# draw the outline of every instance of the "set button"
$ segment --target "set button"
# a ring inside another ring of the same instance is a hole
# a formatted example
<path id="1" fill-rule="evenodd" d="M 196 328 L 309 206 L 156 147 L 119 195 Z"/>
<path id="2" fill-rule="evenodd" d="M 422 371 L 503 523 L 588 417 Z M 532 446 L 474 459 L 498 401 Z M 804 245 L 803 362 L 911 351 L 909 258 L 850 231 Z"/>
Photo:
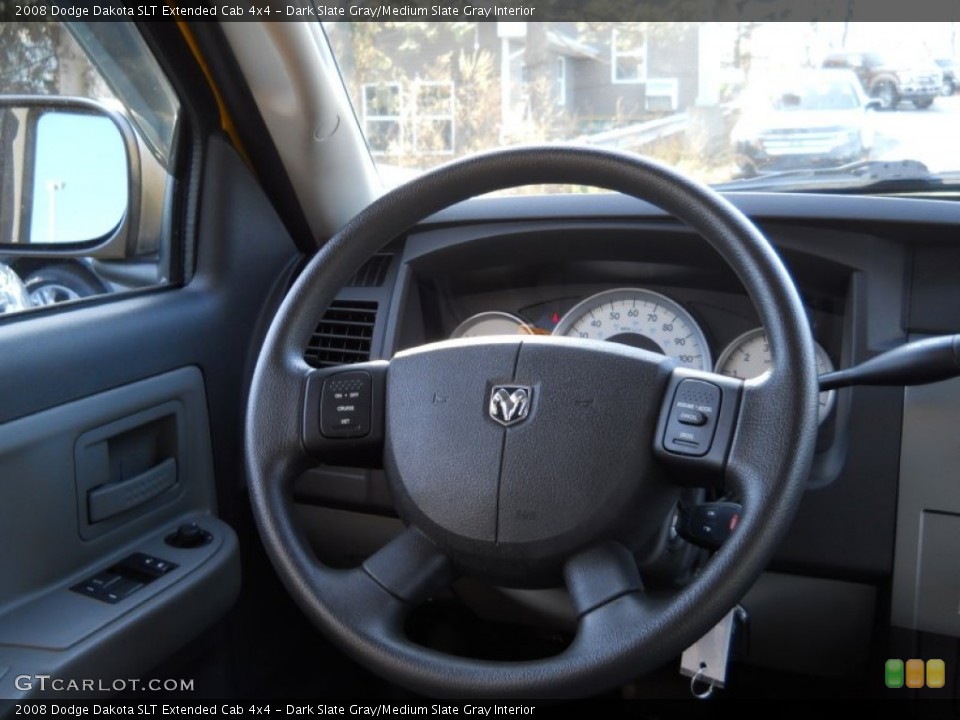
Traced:
<path id="1" fill-rule="evenodd" d="M 328 377 L 324 381 L 321 393 L 320 412 L 320 427 L 322 435 L 328 438 L 356 438 L 366 436 L 370 430 L 372 382 L 370 374 L 364 371 L 348 371 Z"/>

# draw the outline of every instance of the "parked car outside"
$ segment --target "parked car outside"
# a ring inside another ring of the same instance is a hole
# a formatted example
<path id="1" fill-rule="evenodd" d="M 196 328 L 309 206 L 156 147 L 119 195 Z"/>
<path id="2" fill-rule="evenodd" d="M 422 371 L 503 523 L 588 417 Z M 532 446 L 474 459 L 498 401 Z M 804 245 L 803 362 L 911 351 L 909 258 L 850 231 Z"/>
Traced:
<path id="1" fill-rule="evenodd" d="M 830 53 L 822 64 L 824 68 L 849 69 L 855 73 L 869 96 L 880 101 L 882 109 L 893 110 L 904 100 L 910 101 L 917 109 L 925 109 L 931 106 L 934 100 L 941 91 L 941 73 L 935 64 L 920 54 L 900 54 L 869 52 L 844 52 Z"/>
<path id="2" fill-rule="evenodd" d="M 0 315 L 9 312 L 19 312 L 31 306 L 27 290 L 19 276 L 7 265 L 0 261 Z"/>
<path id="3" fill-rule="evenodd" d="M 879 101 L 868 99 L 853 72 L 843 70 L 811 70 L 799 73 L 785 81 L 781 78 L 758 84 L 746 91 L 741 117 L 732 133 L 736 161 L 743 173 L 749 175 L 764 171 L 816 166 L 821 167 L 837 166 L 867 158 L 873 143 L 874 131 L 870 110 L 879 106 Z"/>
<path id="4" fill-rule="evenodd" d="M 38 307 L 60 302 L 71 301 L 102 294 L 111 291 L 111 286 L 97 276 L 91 265 L 90 258 L 57 258 L 52 260 L 44 258 L 37 258 L 12 255 L 0 256 L 19 276 L 26 287 L 30 300 L 28 307 Z"/>
<path id="5" fill-rule="evenodd" d="M 951 58 L 939 58 L 934 61 L 940 68 L 942 72 L 942 95 L 947 96 L 951 96 L 956 93 L 958 85 L 958 77 L 960 77 L 960 62 Z"/>

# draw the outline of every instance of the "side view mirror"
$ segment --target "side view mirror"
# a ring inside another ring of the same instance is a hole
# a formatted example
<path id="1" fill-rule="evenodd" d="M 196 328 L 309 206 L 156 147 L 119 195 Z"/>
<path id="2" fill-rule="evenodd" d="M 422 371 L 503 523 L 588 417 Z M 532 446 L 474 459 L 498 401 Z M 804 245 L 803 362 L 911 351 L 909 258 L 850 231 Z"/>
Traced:
<path id="1" fill-rule="evenodd" d="M 136 135 L 125 117 L 92 100 L 41 96 L 2 96 L 0 100 L 0 250 L 13 250 L 19 255 L 88 254 L 96 249 L 98 255 L 123 257 L 138 227 L 140 196 L 140 155 Z"/>
<path id="2" fill-rule="evenodd" d="M 878 99 L 869 99 L 865 105 L 865 109 L 869 111 L 871 110 L 876 111 L 882 109 L 882 102 Z"/>

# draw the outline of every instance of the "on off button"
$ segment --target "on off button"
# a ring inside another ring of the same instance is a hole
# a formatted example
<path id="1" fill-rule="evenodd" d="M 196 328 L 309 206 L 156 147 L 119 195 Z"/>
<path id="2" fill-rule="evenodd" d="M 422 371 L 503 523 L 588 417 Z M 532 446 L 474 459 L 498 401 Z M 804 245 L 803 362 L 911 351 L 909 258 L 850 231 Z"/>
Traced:
<path id="1" fill-rule="evenodd" d="M 371 398 L 372 380 L 370 374 L 364 371 L 347 371 L 326 378 L 323 385 L 320 406 L 320 427 L 322 435 L 328 438 L 356 438 L 366 436 L 370 430 Z"/>

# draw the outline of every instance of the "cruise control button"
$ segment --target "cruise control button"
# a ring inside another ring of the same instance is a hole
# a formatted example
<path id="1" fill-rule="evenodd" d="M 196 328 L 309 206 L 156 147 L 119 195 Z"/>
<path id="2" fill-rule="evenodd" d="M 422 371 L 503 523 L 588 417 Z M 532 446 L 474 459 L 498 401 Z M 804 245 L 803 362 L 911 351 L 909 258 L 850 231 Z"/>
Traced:
<path id="1" fill-rule="evenodd" d="M 362 371 L 348 371 L 326 378 L 321 392 L 320 413 L 320 427 L 322 435 L 328 438 L 352 438 L 363 437 L 369 433 L 372 396 L 372 379 L 369 373 Z"/>
<path id="2" fill-rule="evenodd" d="M 679 423 L 687 425 L 700 426 L 706 424 L 707 420 L 706 416 L 702 413 L 698 411 L 688 411 L 682 411 L 677 414 L 677 419 Z"/>
<path id="3" fill-rule="evenodd" d="M 695 457 L 702 457 L 709 452 L 716 427 L 721 397 L 720 388 L 710 383 L 695 379 L 684 379 L 676 388 L 663 442 L 665 449 L 673 453 Z"/>

